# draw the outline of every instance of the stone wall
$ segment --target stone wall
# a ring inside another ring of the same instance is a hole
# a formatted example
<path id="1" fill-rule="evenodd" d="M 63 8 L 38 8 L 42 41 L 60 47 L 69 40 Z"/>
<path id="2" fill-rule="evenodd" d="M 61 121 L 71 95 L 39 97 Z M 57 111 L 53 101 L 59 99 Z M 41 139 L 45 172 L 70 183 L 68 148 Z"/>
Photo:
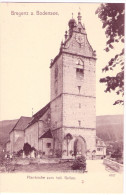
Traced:
<path id="1" fill-rule="evenodd" d="M 109 159 L 105 158 L 103 162 L 104 164 L 116 171 L 122 173 L 123 171 L 123 165 Z"/>
<path id="2" fill-rule="evenodd" d="M 39 139 L 43 134 L 44 133 L 50 129 L 51 116 L 50 115 L 50 107 L 39 120 L 38 122 L 39 134 Z"/>
<path id="3" fill-rule="evenodd" d="M 71 147 L 70 145 L 71 150 L 73 150 L 73 147 L 75 139 L 80 136 L 81 137 L 83 137 L 86 142 L 87 150 L 90 150 L 91 152 L 96 149 L 96 144 L 95 140 L 96 132 L 95 130 L 84 129 L 70 128 L 63 128 L 64 136 L 65 138 L 65 134 L 66 136 L 69 132 L 73 137 L 72 141 L 71 139 L 71 145 L 70 143 Z"/>
<path id="4" fill-rule="evenodd" d="M 51 103 L 51 107 L 50 105 L 51 111 L 51 130 L 54 130 L 58 128 L 62 127 L 63 122 L 62 124 L 63 118 L 62 119 L 63 106 L 63 98 L 64 97 L 60 96 L 58 97 L 53 101 Z"/>
<path id="5" fill-rule="evenodd" d="M 51 128 L 55 141 L 54 140 L 55 145 L 54 149 L 59 148 L 65 151 L 66 146 L 64 141 L 64 137 L 68 132 L 73 136 L 73 140 L 71 140 L 70 149 L 73 150 L 73 145 L 75 140 L 77 136 L 81 136 L 86 142 L 88 150 L 96 150 L 96 77 L 95 64 L 96 60 L 93 55 L 93 50 L 89 43 L 87 39 L 87 34 L 84 35 L 84 43 L 80 45 L 76 40 L 76 33 L 74 32 L 72 36 L 68 41 L 66 46 L 62 47 L 62 51 L 55 61 L 51 68 Z"/>
<path id="6" fill-rule="evenodd" d="M 51 129 L 52 131 L 62 127 L 62 115 L 63 109 L 62 111 L 63 105 L 63 100 L 62 96 L 63 88 L 63 75 L 62 58 L 62 54 L 53 65 L 51 68 L 51 102 L 50 106 L 51 122 Z M 57 133 L 54 133 L 54 137 L 56 134 Z M 56 138 L 57 140 L 57 135 Z M 57 132 L 56 130 L 55 132 Z"/>
<path id="7" fill-rule="evenodd" d="M 24 143 L 24 131 L 20 130 L 14 130 L 15 141 L 14 144 L 14 151 L 17 152 L 23 149 Z"/>
<path id="8" fill-rule="evenodd" d="M 23 149 L 24 143 L 24 131 L 20 130 L 15 130 L 11 132 L 10 135 L 10 152 L 12 152 L 10 153 L 17 152 L 22 149 Z"/>
<path id="9" fill-rule="evenodd" d="M 63 74 L 62 59 L 62 54 L 53 65 L 51 68 L 51 84 L 50 82 L 51 90 L 51 98 L 50 96 L 51 101 L 53 100 L 61 94 L 63 90 L 62 91 L 63 83 Z"/>
<path id="10" fill-rule="evenodd" d="M 51 138 L 42 138 L 44 139 L 40 139 L 39 142 L 39 150 L 43 152 L 43 155 L 51 155 L 52 152 L 51 152 L 53 149 L 53 139 Z M 49 142 L 51 145 L 52 146 L 48 146 Z"/>
<path id="11" fill-rule="evenodd" d="M 25 130 L 25 143 L 28 143 L 33 147 L 38 150 L 39 150 L 39 139 L 45 132 L 49 130 L 50 126 L 50 109 L 48 109 L 39 120 L 27 128 Z"/>
<path id="12" fill-rule="evenodd" d="M 10 137 L 10 152 L 12 153 L 14 150 L 14 131 L 11 131 L 9 135 Z"/>
<path id="13" fill-rule="evenodd" d="M 28 143 L 33 147 L 38 150 L 38 122 L 35 123 L 27 128 L 26 130 L 25 128 L 25 143 Z"/>
<path id="14" fill-rule="evenodd" d="M 87 128 L 96 129 L 96 113 L 95 102 L 95 98 L 85 97 L 84 96 L 64 94 L 63 97 L 63 122 L 64 126 L 70 127 L 83 128 Z"/>
<path id="15" fill-rule="evenodd" d="M 72 94 L 90 96 L 95 97 L 96 95 L 96 83 L 95 60 L 90 58 L 76 56 L 69 54 L 63 54 L 63 93 L 67 93 Z M 79 62 L 80 59 L 83 63 L 84 70 L 84 74 L 83 77 L 79 78 L 77 77 L 76 72 L 76 68 L 80 67 L 79 66 L 78 64 Z M 78 86 L 81 86 L 80 92 L 79 93 Z"/>
<path id="16" fill-rule="evenodd" d="M 10 152 L 10 148 L 11 150 L 10 146 L 10 142 L 8 141 L 6 144 L 6 151 L 9 152 Z"/>
<path id="17" fill-rule="evenodd" d="M 54 130 L 53 129 L 52 133 L 54 140 L 54 145 L 53 143 L 54 148 L 54 152 L 57 150 L 62 150 L 63 136 L 63 129 L 61 128 L 59 128 Z"/>

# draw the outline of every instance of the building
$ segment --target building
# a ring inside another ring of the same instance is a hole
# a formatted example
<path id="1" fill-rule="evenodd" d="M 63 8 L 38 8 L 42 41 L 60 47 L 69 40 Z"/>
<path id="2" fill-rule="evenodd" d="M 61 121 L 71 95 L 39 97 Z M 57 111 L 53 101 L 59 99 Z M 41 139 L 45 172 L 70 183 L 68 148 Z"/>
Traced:
<path id="1" fill-rule="evenodd" d="M 9 139 L 6 143 L 6 151 L 7 153 L 10 152 L 11 148 L 10 150 L 10 141 Z"/>
<path id="2" fill-rule="evenodd" d="M 62 151 L 62 157 L 66 158 L 66 156 L 70 157 L 76 152 L 85 155 L 87 150 L 93 151 L 96 146 L 96 138 L 95 140 L 96 132 L 96 88 L 95 84 L 96 80 L 95 70 L 96 56 L 95 52 L 92 48 L 88 41 L 86 31 L 84 27 L 81 22 L 81 16 L 78 12 L 78 23 L 73 19 L 70 20 L 68 24 L 69 28 L 69 32 L 65 34 L 65 43 L 61 42 L 60 52 L 51 63 L 50 67 L 51 69 L 51 103 L 50 107 L 51 113 L 51 128 L 54 139 L 54 150 L 58 150 Z"/>
<path id="3" fill-rule="evenodd" d="M 10 140 L 9 145 L 10 143 L 10 151 L 11 153 L 21 151 L 19 150 L 23 149 L 24 143 L 25 134 L 24 136 L 24 130 L 28 124 L 32 119 L 32 117 L 26 117 L 22 116 L 17 122 L 15 126 L 13 128 L 9 134 Z M 8 145 L 6 145 L 6 150 L 8 147 Z"/>
<path id="4" fill-rule="evenodd" d="M 24 143 L 28 143 L 37 150 L 42 152 L 43 155 L 56 155 L 62 158 L 73 158 L 74 155 L 83 155 L 87 156 L 88 152 L 88 158 L 91 158 L 92 152 L 97 150 L 96 139 L 96 66 L 96 54 L 90 44 L 88 40 L 86 31 L 84 26 L 81 22 L 81 15 L 82 14 L 78 13 L 78 23 L 73 18 L 68 22 L 69 30 L 65 32 L 65 41 L 61 43 L 60 50 L 57 56 L 52 60 L 50 65 L 51 77 L 51 98 L 50 102 L 33 116 L 32 121 L 29 117 L 28 125 L 24 128 L 23 126 L 23 131 L 20 131 L 20 149 Z M 14 135 L 11 135 L 16 131 L 15 127 L 10 134 L 10 138 L 11 146 L 11 151 L 17 151 L 18 148 L 14 149 L 14 144 L 17 140 L 13 140 Z"/>
<path id="5" fill-rule="evenodd" d="M 96 154 L 97 158 L 101 158 L 106 156 L 106 145 L 102 139 L 101 139 L 96 136 Z"/>
<path id="6" fill-rule="evenodd" d="M 24 131 L 25 133 L 25 143 L 28 143 L 37 150 L 40 151 L 42 151 L 43 155 L 49 155 L 50 153 L 50 149 L 53 149 L 53 141 L 50 130 L 50 103 L 48 103 L 48 104 L 34 115 L 33 114 L 33 119 L 29 124 Z M 51 139 L 50 137 L 51 135 Z"/>

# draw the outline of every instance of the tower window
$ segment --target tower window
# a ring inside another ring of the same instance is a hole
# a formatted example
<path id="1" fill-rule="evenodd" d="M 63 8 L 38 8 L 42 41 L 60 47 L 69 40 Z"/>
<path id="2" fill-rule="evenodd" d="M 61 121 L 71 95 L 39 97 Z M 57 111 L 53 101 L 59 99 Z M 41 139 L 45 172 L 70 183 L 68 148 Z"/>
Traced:
<path id="1" fill-rule="evenodd" d="M 82 86 L 78 86 L 79 93 L 80 93 L 81 87 Z"/>
<path id="2" fill-rule="evenodd" d="M 79 102 L 79 108 L 81 108 L 81 104 Z"/>
<path id="3" fill-rule="evenodd" d="M 97 151 L 102 151 L 104 149 L 100 148 L 97 148 Z"/>
<path id="4" fill-rule="evenodd" d="M 83 78 L 84 76 L 84 70 L 80 68 L 76 68 L 76 74 L 77 78 Z"/>
<path id="5" fill-rule="evenodd" d="M 78 122 L 80 128 L 81 124 L 81 121 L 80 120 Z"/>

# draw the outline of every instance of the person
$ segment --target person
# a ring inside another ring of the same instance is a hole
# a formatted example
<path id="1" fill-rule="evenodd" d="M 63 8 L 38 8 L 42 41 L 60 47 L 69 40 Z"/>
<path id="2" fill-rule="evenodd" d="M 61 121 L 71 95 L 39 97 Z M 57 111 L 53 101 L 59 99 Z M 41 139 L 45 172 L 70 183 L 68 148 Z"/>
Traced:
<path id="1" fill-rule="evenodd" d="M 35 158 L 35 151 L 34 150 L 32 151 L 30 156 L 32 157 L 30 158 Z"/>
<path id="2" fill-rule="evenodd" d="M 13 157 L 11 153 L 10 155 L 10 161 L 11 159 L 11 162 Z"/>
<path id="3" fill-rule="evenodd" d="M 23 154 L 22 158 L 25 158 L 25 154 L 23 150 Z"/>
<path id="4" fill-rule="evenodd" d="M 5 154 L 5 159 L 7 159 L 7 154 Z"/>

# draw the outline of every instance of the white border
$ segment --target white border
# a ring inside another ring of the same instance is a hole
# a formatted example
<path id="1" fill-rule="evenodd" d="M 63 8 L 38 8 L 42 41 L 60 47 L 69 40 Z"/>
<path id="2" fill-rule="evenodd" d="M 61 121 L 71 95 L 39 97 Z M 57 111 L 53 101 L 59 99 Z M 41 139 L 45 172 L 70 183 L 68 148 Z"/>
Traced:
<path id="1" fill-rule="evenodd" d="M 21 3 L 25 2 L 23 3 L 126 3 L 126 1 L 124 0 L 109 0 L 111 1 L 105 0 L 90 0 L 92 1 L 88 0 L 90 1 L 86 0 L 78 0 L 80 1 L 74 0 L 47 0 L 49 1 L 41 0 L 36 0 L 38 1 L 32 0 L 0 0 L 0 2 L 4 2 L 8 3 L 11 2 L 9 3 L 13 2 L 12 3 L 14 2 Z"/>
<path id="2" fill-rule="evenodd" d="M 126 9 L 126 1 L 124 0 L 109 0 L 111 1 L 105 0 L 91 0 L 93 1 L 82 0 L 76 1 L 78 0 L 47 0 L 49 1 L 41 0 L 36 0 L 38 1 L 32 0 L 0 0 L 0 3 L 125 3 L 125 11 Z M 124 192 L 120 194 L 117 195 L 123 195 L 123 194 L 125 195 L 126 193 L 126 184 L 125 186 L 126 182 L 126 154 L 125 156 L 126 152 L 126 135 L 125 131 L 126 127 L 126 115 L 125 117 L 126 111 L 126 107 L 124 106 L 124 182 L 123 180 Z M 16 193 L 16 195 L 31 195 L 31 193 Z M 0 193 L 2 195 L 14 195 L 14 193 Z M 61 194 L 59 193 L 46 193 L 45 194 L 46 195 L 50 195 L 50 194 L 54 195 Z M 33 195 L 40 195 L 44 194 L 44 193 L 33 193 Z M 124 74 L 125 78 L 125 80 L 124 78 L 126 84 L 126 67 L 125 70 Z M 87 195 L 98 195 L 95 193 L 90 193 L 88 194 L 84 194 Z M 126 99 L 124 95 L 124 105 L 126 104 Z M 126 93 L 126 88 L 124 85 L 124 94 Z M 71 195 L 68 193 L 61 193 L 64 195 Z M 125 28 L 126 26 L 126 13 L 125 15 Z M 109 195 L 108 193 L 104 193 L 103 195 Z M 126 57 L 125 57 L 125 67 L 126 66 L 126 61 Z M 125 38 L 126 36 L 126 28 L 125 30 Z M 73 195 L 77 195 L 78 194 L 72 193 Z M 125 42 L 125 49 L 126 47 L 126 40 Z M 126 49 L 125 51 L 125 56 L 126 56 Z M 101 193 L 100 193 L 101 195 L 103 194 Z M 112 195 L 111 193 L 110 195 Z"/>

